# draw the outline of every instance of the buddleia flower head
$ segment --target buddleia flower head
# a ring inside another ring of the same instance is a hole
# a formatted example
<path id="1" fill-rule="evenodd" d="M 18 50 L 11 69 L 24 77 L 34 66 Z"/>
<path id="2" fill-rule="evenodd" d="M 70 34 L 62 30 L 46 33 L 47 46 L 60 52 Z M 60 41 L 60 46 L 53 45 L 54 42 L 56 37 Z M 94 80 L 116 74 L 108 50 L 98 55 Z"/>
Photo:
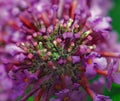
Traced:
<path id="1" fill-rule="evenodd" d="M 88 95 L 95 101 L 110 101 L 110 97 L 102 95 L 104 86 L 106 86 L 110 91 L 112 82 L 120 84 L 119 75 L 119 66 L 120 50 L 118 49 L 119 45 L 117 42 L 115 33 L 113 33 L 111 25 L 111 18 L 106 15 L 112 4 L 110 0 L 58 0 L 21 0 L 23 1 L 16 0 L 12 0 L 8 1 L 0 0 L 0 11 L 2 12 L 0 15 L 0 81 L 0 101 L 27 101 L 28 98 L 32 96 L 35 101 L 79 101 L 79 100 L 83 101 L 87 100 L 86 96 Z"/>

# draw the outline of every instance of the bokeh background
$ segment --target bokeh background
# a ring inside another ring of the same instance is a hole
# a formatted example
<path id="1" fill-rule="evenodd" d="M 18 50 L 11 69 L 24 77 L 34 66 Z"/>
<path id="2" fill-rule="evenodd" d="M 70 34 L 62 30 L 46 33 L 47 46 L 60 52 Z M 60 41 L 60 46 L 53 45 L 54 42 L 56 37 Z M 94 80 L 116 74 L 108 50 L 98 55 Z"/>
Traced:
<path id="1" fill-rule="evenodd" d="M 120 0 L 113 0 L 113 6 L 109 13 L 109 16 L 113 17 L 112 18 L 112 24 L 111 22 L 114 31 L 118 33 L 118 40 L 120 43 Z M 120 101 L 120 85 L 114 84 L 113 83 L 111 91 L 107 91 L 107 90 L 108 89 L 104 88 L 104 94 L 110 96 L 110 98 L 114 101 Z M 34 97 L 30 97 L 27 101 L 34 101 L 33 98 Z M 92 101 L 89 97 L 88 101 Z"/>
<path id="2" fill-rule="evenodd" d="M 115 30 L 118 34 L 118 40 L 120 43 L 120 0 L 113 0 L 113 4 L 114 3 L 112 8 L 109 13 L 109 17 L 110 15 L 112 18 L 112 24 L 111 22 L 114 32 Z M 120 101 L 120 85 L 113 84 L 112 87 L 111 91 L 107 91 L 105 88 L 104 91 L 105 95 L 106 95 L 110 96 L 113 101 Z"/>
<path id="3" fill-rule="evenodd" d="M 112 24 L 113 30 L 117 32 L 119 36 L 119 42 L 120 40 L 120 0 L 113 0 L 113 6 L 109 13 L 109 16 L 113 17 L 112 18 Z"/>

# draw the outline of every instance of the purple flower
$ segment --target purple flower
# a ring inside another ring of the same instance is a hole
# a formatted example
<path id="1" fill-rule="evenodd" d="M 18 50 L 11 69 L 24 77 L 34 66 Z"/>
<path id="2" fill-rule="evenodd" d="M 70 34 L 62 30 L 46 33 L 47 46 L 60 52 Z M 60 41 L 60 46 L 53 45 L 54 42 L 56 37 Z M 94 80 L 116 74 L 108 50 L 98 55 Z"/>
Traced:
<path id="1" fill-rule="evenodd" d="M 78 51 L 79 54 L 83 54 L 89 51 L 89 48 L 85 45 L 80 45 L 79 48 L 79 53 Z"/>
<path id="2" fill-rule="evenodd" d="M 113 76 L 113 82 L 117 83 L 115 84 L 120 84 L 120 80 L 119 79 L 120 73 L 115 73 L 111 76 Z"/>
<path id="3" fill-rule="evenodd" d="M 96 67 L 102 70 L 106 70 L 105 69 L 107 66 L 107 62 L 106 58 L 102 57 L 95 57 L 97 58 L 93 59 L 93 63 L 97 66 Z"/>
<path id="4" fill-rule="evenodd" d="M 7 45 L 6 44 L 5 50 L 6 52 L 13 56 L 18 53 L 23 53 L 24 52 L 21 48 L 16 46 L 17 45 L 11 44 Z"/>
<path id="5" fill-rule="evenodd" d="M 107 76 L 108 80 L 107 87 L 109 91 L 111 89 L 112 83 L 113 82 L 117 84 L 120 84 L 120 80 L 119 79 L 120 73 L 116 71 L 119 69 L 117 69 L 118 67 L 118 62 L 115 60 L 113 60 L 113 61 L 110 65 L 108 72 L 108 78 Z"/>
<path id="6" fill-rule="evenodd" d="M 105 80 L 105 78 L 103 77 L 101 77 L 97 80 L 93 81 L 93 82 L 90 86 L 91 89 L 97 93 L 100 94 L 103 92 L 105 83 L 106 83 Z"/>
<path id="7" fill-rule="evenodd" d="M 0 83 L 0 93 L 1 91 L 0 96 L 0 100 L 2 101 L 6 101 L 10 96 L 9 97 L 10 92 L 8 92 L 12 89 L 13 85 L 12 81 L 11 80 L 8 76 L 5 70 L 5 66 L 1 64 L 0 65 L 0 81 L 3 81 L 1 82 Z"/>
<path id="8" fill-rule="evenodd" d="M 18 61 L 20 61 L 20 62 L 24 60 L 26 57 L 23 53 L 19 53 L 21 54 L 16 55 L 15 59 Z"/>
<path id="9" fill-rule="evenodd" d="M 109 99 L 109 96 L 99 95 L 100 94 L 96 95 L 94 99 L 92 100 L 95 101 L 111 101 L 113 100 Z"/>
<path id="10" fill-rule="evenodd" d="M 111 3 L 107 0 L 106 1 L 100 0 L 42 0 L 28 0 L 30 1 L 22 0 L 8 0 L 10 1 L 0 0 L 0 12 L 2 13 L 0 16 L 0 81 L 0 101 L 16 101 L 19 97 L 21 101 L 26 101 L 30 96 L 34 96 L 35 101 L 41 100 L 48 101 L 46 100 L 55 101 L 79 101 L 79 99 L 83 101 L 87 100 L 87 94 L 93 98 L 93 101 L 106 101 L 110 98 L 102 95 L 96 95 L 96 93 L 102 93 L 102 88 L 106 84 L 105 80 L 107 77 L 108 83 L 107 87 L 111 86 L 112 82 L 120 84 L 119 76 L 120 76 L 118 63 L 119 53 L 120 51 L 117 47 L 120 45 L 116 43 L 116 36 L 113 37 L 111 26 L 110 27 L 111 18 L 106 17 L 107 11 L 110 7 Z M 99 76 L 98 80 L 94 80 L 89 84 L 90 79 L 98 75 Z M 54 95 L 57 98 L 53 98 Z M 102 87 L 99 89 L 98 86 Z"/>
<path id="11" fill-rule="evenodd" d="M 61 59 L 59 59 L 58 62 L 58 64 L 62 65 L 65 64 L 65 60 Z"/>
<path id="12" fill-rule="evenodd" d="M 75 64 L 80 62 L 80 57 L 78 56 L 72 56 L 72 60 L 73 64 Z"/>
<path id="13" fill-rule="evenodd" d="M 106 15 L 107 14 L 109 9 L 111 8 L 112 4 L 110 0 L 107 0 L 103 2 L 103 0 L 99 0 L 95 1 L 97 0 L 92 0 L 90 3 L 90 10 L 93 17 L 97 16 Z"/>
<path id="14" fill-rule="evenodd" d="M 57 100 L 59 101 L 58 99 L 61 99 L 59 100 L 61 101 L 61 100 L 72 101 L 79 101 L 80 98 L 82 101 L 82 95 L 80 91 L 70 91 L 67 89 L 64 90 L 57 93 L 56 94 L 57 98 L 58 97 Z"/>
<path id="15" fill-rule="evenodd" d="M 66 33 L 63 33 L 63 37 L 64 39 L 71 38 L 73 37 L 73 33 L 68 32 L 64 32 Z"/>
<path id="16" fill-rule="evenodd" d="M 112 29 L 111 28 L 109 21 L 110 22 L 111 22 L 111 18 L 107 17 L 103 18 L 98 17 L 97 19 L 96 17 L 92 23 L 94 24 L 94 30 L 99 31 L 103 31 Z"/>

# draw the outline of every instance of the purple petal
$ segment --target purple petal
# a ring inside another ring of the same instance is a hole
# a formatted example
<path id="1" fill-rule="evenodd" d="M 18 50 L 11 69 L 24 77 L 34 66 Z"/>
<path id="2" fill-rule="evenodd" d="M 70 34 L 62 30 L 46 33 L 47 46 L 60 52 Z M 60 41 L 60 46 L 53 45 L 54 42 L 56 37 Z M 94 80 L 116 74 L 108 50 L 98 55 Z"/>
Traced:
<path id="1" fill-rule="evenodd" d="M 79 63 L 80 61 L 80 56 L 72 56 L 72 60 L 73 64 Z"/>
<path id="2" fill-rule="evenodd" d="M 114 82 L 118 84 L 120 84 L 120 73 L 116 73 L 112 75 L 113 79 Z"/>
<path id="3" fill-rule="evenodd" d="M 16 46 L 17 45 L 12 44 L 8 44 L 7 46 L 6 44 L 5 51 L 7 52 L 13 56 L 17 53 L 24 52 L 21 48 Z"/>
<path id="4" fill-rule="evenodd" d="M 97 66 L 98 68 L 104 70 L 106 68 L 107 64 L 107 60 L 105 58 L 101 57 L 102 58 L 97 58 L 93 59 L 93 61 Z"/>
<path id="5" fill-rule="evenodd" d="M 72 38 L 73 37 L 73 33 L 69 32 L 65 32 L 64 34 L 63 32 L 63 37 L 64 39 L 68 38 Z"/>
<path id="6" fill-rule="evenodd" d="M 109 96 L 106 96 L 97 94 L 93 100 L 94 101 L 112 101 L 110 98 L 109 100 Z"/>
<path id="7" fill-rule="evenodd" d="M 96 73 L 96 72 L 93 66 L 92 65 L 88 65 L 86 68 L 86 70 L 85 74 L 89 76 L 90 74 L 90 76 L 94 76 Z"/>
<path id="8" fill-rule="evenodd" d="M 80 34 L 76 33 L 78 34 L 74 34 L 74 35 L 76 39 L 80 38 Z"/>

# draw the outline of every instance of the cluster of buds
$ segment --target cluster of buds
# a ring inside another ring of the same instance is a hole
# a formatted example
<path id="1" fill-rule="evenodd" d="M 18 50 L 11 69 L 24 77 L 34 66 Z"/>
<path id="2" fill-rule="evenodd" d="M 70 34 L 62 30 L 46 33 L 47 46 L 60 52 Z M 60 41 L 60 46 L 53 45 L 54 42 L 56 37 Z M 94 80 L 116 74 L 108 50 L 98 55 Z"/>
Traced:
<path id="1" fill-rule="evenodd" d="M 119 45 L 116 41 L 116 34 L 112 32 L 110 24 L 111 18 L 106 15 L 108 10 L 111 6 L 110 0 L 45 0 L 21 0 L 23 1 L 15 0 L 11 0 L 8 2 L 1 0 L 0 3 L 0 11 L 4 13 L 0 15 L 1 22 L 0 20 L 0 71 L 0 101 L 26 101 L 29 97 L 33 96 L 34 101 L 86 101 L 88 95 L 95 101 L 111 101 L 109 97 L 102 95 L 104 86 L 105 86 L 110 90 L 113 82 L 119 84 L 120 84 L 120 78 L 119 62 L 120 54 Z M 6 4 L 6 8 L 4 7 Z"/>

